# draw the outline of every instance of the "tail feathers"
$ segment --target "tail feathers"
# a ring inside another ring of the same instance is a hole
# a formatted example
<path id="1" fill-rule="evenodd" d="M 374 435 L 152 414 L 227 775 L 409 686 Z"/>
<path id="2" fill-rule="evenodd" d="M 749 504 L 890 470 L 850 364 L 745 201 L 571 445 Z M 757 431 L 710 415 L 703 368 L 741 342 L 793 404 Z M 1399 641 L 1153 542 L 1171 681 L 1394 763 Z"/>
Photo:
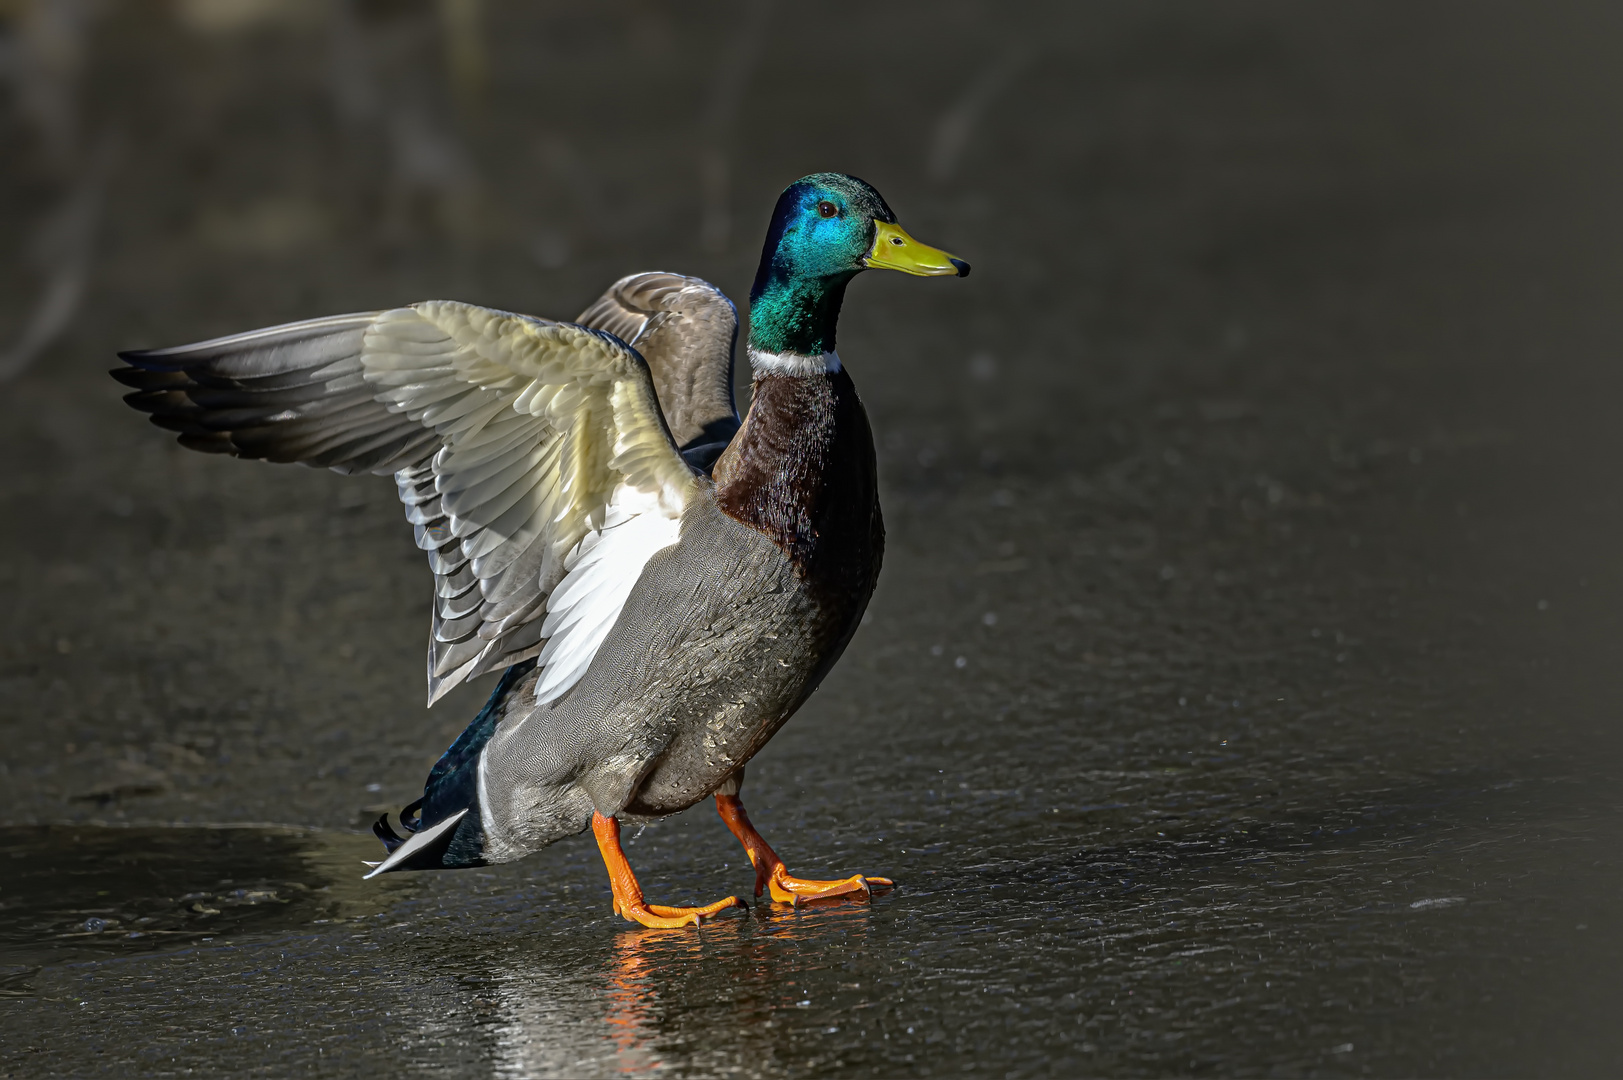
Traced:
<path id="1" fill-rule="evenodd" d="M 443 857 L 455 834 L 457 825 L 468 812 L 466 808 L 429 827 L 415 832 L 407 839 L 399 838 L 387 825 L 386 816 L 374 826 L 374 831 L 389 850 L 389 856 L 363 877 L 369 879 L 386 872 L 440 868 L 443 864 Z"/>
<path id="2" fill-rule="evenodd" d="M 395 833 L 388 821 L 388 814 L 384 813 L 372 826 L 373 833 L 385 846 L 386 854 L 392 854 L 406 839 Z M 378 865 L 374 863 L 370 865 Z"/>
<path id="3" fill-rule="evenodd" d="M 366 877 L 396 870 L 448 869 L 485 865 L 482 855 L 483 823 L 478 812 L 478 762 L 484 747 L 500 722 L 509 697 L 524 678 L 537 667 L 534 658 L 513 665 L 501 678 L 481 712 L 437 762 L 427 780 L 422 798 L 400 810 L 399 823 L 407 835 L 397 834 L 384 813 L 371 830 L 386 848 L 386 858 L 379 863 L 366 863 L 374 868 Z"/>
<path id="4" fill-rule="evenodd" d="M 372 827 L 372 831 L 384 845 L 387 853 L 391 854 L 410 838 L 397 835 L 389 824 L 389 815 L 385 812 Z M 400 825 L 410 834 L 417 834 L 421 827 L 421 819 L 417 812 L 421 809 L 423 800 L 419 799 L 400 810 Z"/>

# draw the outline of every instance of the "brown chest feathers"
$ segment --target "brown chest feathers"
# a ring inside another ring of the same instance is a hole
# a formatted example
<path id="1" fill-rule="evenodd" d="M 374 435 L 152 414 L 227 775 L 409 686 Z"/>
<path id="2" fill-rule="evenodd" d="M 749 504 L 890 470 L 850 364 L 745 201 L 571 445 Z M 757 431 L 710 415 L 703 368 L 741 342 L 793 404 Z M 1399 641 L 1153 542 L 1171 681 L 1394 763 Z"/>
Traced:
<path id="1" fill-rule="evenodd" d="M 717 504 L 731 517 L 769 536 L 791 561 L 821 606 L 861 613 L 877 579 L 884 537 L 878 500 L 875 454 L 868 418 L 848 375 L 843 371 L 814 376 L 762 376 L 755 381 L 753 402 L 744 424 L 714 468 Z"/>

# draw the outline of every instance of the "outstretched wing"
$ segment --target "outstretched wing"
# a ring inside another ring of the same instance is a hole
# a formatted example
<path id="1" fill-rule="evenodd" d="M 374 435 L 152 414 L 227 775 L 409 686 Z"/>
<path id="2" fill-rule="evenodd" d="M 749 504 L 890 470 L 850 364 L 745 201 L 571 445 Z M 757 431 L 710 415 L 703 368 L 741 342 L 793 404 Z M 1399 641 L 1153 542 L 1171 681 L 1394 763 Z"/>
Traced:
<path id="1" fill-rule="evenodd" d="M 690 464 L 707 472 L 740 427 L 732 390 L 733 356 L 738 324 L 735 306 L 719 289 L 701 279 L 663 272 L 647 272 L 621 278 L 577 319 L 579 324 L 607 331 L 636 348 L 647 361 L 667 423 L 678 448 Z"/>
<path id="2" fill-rule="evenodd" d="M 430 301 L 404 308 L 301 322 L 175 348 L 120 354 L 131 366 L 112 373 L 136 391 L 125 399 L 193 449 L 356 472 L 395 473 L 400 496 L 437 579 L 428 666 L 430 704 L 464 679 L 538 654 L 544 667 L 536 699 L 553 701 L 583 674 L 649 557 L 674 541 L 695 474 L 678 453 L 661 413 L 646 362 L 620 340 L 600 331 L 452 302 Z"/>

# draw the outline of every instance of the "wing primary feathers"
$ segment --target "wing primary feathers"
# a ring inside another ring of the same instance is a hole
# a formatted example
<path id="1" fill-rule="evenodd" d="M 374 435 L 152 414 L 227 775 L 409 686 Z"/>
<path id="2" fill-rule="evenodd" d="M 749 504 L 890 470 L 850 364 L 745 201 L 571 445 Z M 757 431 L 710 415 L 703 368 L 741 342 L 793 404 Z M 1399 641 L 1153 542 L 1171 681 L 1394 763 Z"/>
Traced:
<path id="1" fill-rule="evenodd" d="M 710 442 L 737 421 L 730 394 L 731 352 L 737 317 L 727 299 L 706 283 L 674 275 L 641 275 L 618 282 L 578 326 L 445 301 L 291 323 L 170 348 L 124 352 L 113 376 L 130 391 L 125 400 L 192 450 L 356 472 L 392 473 L 408 520 L 436 578 L 427 667 L 430 703 L 470 676 L 541 654 L 558 659 L 542 676 L 554 699 L 583 674 L 648 558 L 678 536 L 680 514 L 694 482 L 666 416 L 676 416 L 683 442 L 702 430 Z"/>

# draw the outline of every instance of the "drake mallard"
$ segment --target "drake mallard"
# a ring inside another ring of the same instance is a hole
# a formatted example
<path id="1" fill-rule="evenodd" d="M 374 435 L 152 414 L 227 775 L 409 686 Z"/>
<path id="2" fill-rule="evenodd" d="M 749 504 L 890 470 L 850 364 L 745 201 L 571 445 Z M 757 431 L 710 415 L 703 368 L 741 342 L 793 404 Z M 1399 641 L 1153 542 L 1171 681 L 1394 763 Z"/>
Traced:
<path id="1" fill-rule="evenodd" d="M 731 376 L 738 315 L 724 293 L 698 278 L 649 272 L 622 278 L 571 324 L 445 301 L 294 323 L 174 348 L 120 353 L 128 402 L 193 450 L 393 477 L 436 582 L 428 660 L 428 704 L 478 674 L 505 669 L 486 706 L 431 770 L 421 799 L 401 811 L 402 838 L 383 816 L 374 828 L 387 850 L 369 874 L 510 862 L 592 826 L 610 875 L 615 912 L 648 927 L 678 927 L 745 902 L 734 896 L 700 908 L 648 904 L 619 844 L 620 818 L 649 819 L 681 811 L 710 796 L 756 869 L 755 893 L 782 903 L 866 893 L 891 881 L 859 874 L 835 881 L 796 878 L 751 824 L 739 796 L 746 764 L 810 695 L 849 643 L 878 579 L 884 539 L 870 422 L 835 349 L 836 323 L 847 285 L 862 269 L 885 268 L 923 276 L 966 276 L 969 264 L 910 238 L 875 188 L 851 176 L 823 172 L 792 183 L 778 199 L 751 294 L 752 404 L 741 424 L 734 407 Z"/>

